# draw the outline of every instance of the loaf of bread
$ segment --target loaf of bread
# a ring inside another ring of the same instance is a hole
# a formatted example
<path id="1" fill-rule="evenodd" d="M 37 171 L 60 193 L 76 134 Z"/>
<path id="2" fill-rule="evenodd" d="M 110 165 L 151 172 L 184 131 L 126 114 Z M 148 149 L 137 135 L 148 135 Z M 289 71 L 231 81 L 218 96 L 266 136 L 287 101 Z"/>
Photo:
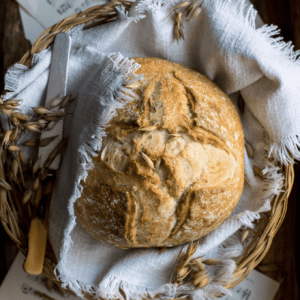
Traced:
<path id="1" fill-rule="evenodd" d="M 83 186 L 81 197 L 74 204 L 75 214 L 79 223 L 93 238 L 120 248 L 155 247 L 169 247 L 195 240 L 206 235 L 222 223 L 234 209 L 242 193 L 244 182 L 244 140 L 241 122 L 235 107 L 229 98 L 208 78 L 182 65 L 157 58 L 134 58 L 141 66 L 136 74 L 144 74 L 144 79 L 131 89 L 138 95 L 138 99 L 127 103 L 125 108 L 119 110 L 106 126 L 106 135 L 102 142 L 102 149 L 98 156 L 93 158 L 94 167 L 89 172 Z"/>

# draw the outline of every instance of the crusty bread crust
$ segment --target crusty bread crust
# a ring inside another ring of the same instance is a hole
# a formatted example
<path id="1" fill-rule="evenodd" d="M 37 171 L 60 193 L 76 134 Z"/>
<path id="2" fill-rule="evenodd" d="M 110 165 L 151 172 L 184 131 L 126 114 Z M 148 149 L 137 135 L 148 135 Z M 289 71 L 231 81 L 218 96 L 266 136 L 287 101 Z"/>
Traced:
<path id="1" fill-rule="evenodd" d="M 192 70 L 179 64 L 156 58 L 134 58 L 141 66 L 136 74 L 144 74 L 144 79 L 134 91 L 139 95 L 139 99 L 126 104 L 125 108 L 118 110 L 117 116 L 113 117 L 106 128 L 107 135 L 103 140 L 102 149 L 98 156 L 93 158 L 94 167 L 90 171 L 83 185 L 82 195 L 75 203 L 74 207 L 78 222 L 92 237 L 120 248 L 173 246 L 196 240 L 212 231 L 228 217 L 235 207 L 242 193 L 244 181 L 244 140 L 242 126 L 237 112 L 232 102 L 211 80 Z M 142 152 L 148 156 L 156 166 L 161 161 L 157 169 L 152 169 L 143 158 Z M 141 132 L 140 127 L 157 126 L 156 130 Z M 101 156 L 102 151 L 107 146 L 107 154 Z"/>

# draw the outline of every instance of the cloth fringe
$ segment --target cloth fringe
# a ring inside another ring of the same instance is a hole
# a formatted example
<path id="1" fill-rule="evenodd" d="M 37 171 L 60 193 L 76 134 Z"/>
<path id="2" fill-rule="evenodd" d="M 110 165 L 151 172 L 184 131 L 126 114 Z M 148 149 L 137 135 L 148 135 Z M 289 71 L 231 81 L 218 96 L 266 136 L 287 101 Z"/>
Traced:
<path id="1" fill-rule="evenodd" d="M 118 20 L 121 21 L 134 21 L 136 23 L 140 20 L 145 18 L 146 16 L 145 14 L 141 13 L 134 14 L 134 16 L 130 16 L 129 11 L 126 11 L 124 6 L 122 5 L 120 5 L 115 8 L 117 12 L 118 16 Z"/>
<path id="2" fill-rule="evenodd" d="M 222 12 L 222 13 L 228 15 L 229 13 L 232 17 L 241 21 L 244 23 L 248 23 L 252 28 L 255 28 L 255 20 L 257 12 L 253 7 L 253 5 L 247 3 L 246 0 L 236 1 L 232 0 L 228 1 L 218 0 L 198 0 L 194 1 L 190 0 L 189 2 L 191 3 L 195 2 L 200 4 L 207 5 Z M 166 0 L 141 0 L 135 8 L 135 12 L 140 14 L 144 14 L 146 12 L 165 11 L 171 9 L 175 6 L 184 1 L 180 0 L 172 0 L 174 1 Z"/>
<path id="3" fill-rule="evenodd" d="M 237 232 L 228 238 L 218 247 L 217 252 L 215 258 L 221 261 L 238 257 L 242 254 L 243 250 L 243 246 L 241 240 L 241 236 L 240 232 Z"/>
<path id="4" fill-rule="evenodd" d="M 270 147 L 269 154 L 268 156 L 274 158 L 282 163 L 287 166 L 294 163 L 294 159 L 299 160 L 300 160 L 300 135 L 296 135 L 285 138 L 278 142 L 273 142 Z"/>
<path id="5" fill-rule="evenodd" d="M 298 66 L 300 63 L 300 58 L 299 60 L 300 50 L 298 50 L 294 51 L 294 46 L 291 41 L 287 42 L 283 42 L 283 37 L 277 35 L 281 34 L 280 33 L 280 28 L 279 30 L 277 26 L 273 25 L 267 26 L 269 25 L 265 25 L 256 30 L 265 38 L 265 39 L 278 53 L 282 54 L 288 59 L 292 62 L 297 64 Z"/>
<path id="6" fill-rule="evenodd" d="M 162 3 L 163 5 L 164 0 L 152 1 L 154 0 L 141 0 L 137 5 L 135 8 L 135 13 L 139 14 L 143 14 L 146 12 L 150 12 L 159 11 L 163 9 L 164 9 Z M 173 5 L 173 1 L 169 1 L 172 5 Z"/>
<path id="7" fill-rule="evenodd" d="M 226 16 L 230 15 L 232 19 L 238 20 L 243 23 L 248 25 L 253 28 L 255 28 L 255 21 L 257 13 L 252 4 L 251 4 L 245 0 L 235 1 L 237 0 L 230 0 L 226 1 L 222 0 L 204 0 L 203 4 L 213 10 L 217 10 L 222 14 Z"/>
<path id="8" fill-rule="evenodd" d="M 257 29 L 257 31 L 272 47 L 278 54 L 282 55 L 286 58 L 292 63 L 300 66 L 300 50 L 294 50 L 294 46 L 291 41 L 287 42 L 283 41 L 283 37 L 279 36 L 280 30 L 277 26 L 273 25 L 265 25 Z M 297 134 L 292 136 L 285 138 L 277 142 L 271 143 L 269 150 L 268 157 L 272 157 L 279 161 L 286 166 L 294 163 L 294 159 L 300 160 L 300 142 L 299 138 L 300 134 Z"/>
<path id="9" fill-rule="evenodd" d="M 189 296 L 192 299 L 198 300 L 215 299 L 215 295 L 218 293 L 223 293 L 227 295 L 231 295 L 230 291 L 223 286 L 224 282 L 228 282 L 234 279 L 233 274 L 236 268 L 236 265 L 232 258 L 240 255 L 242 251 L 242 248 L 240 239 L 230 237 L 226 242 L 219 246 L 219 249 L 227 247 L 231 249 L 240 245 L 240 249 L 237 251 L 219 252 L 219 256 L 217 258 L 223 260 L 218 266 L 210 266 L 207 270 L 207 275 L 211 278 L 211 282 L 207 286 L 200 290 L 195 289 L 193 285 L 189 284 L 185 284 L 179 287 L 177 284 L 168 283 L 155 290 L 145 287 L 133 285 L 123 281 L 114 276 L 110 276 L 100 283 L 96 294 L 96 298 L 129 300 L 138 299 L 142 299 L 148 297 L 153 298 L 159 296 L 160 299 L 169 299 Z M 204 260 L 206 257 L 204 254 Z"/>
<path id="10" fill-rule="evenodd" d="M 25 74 L 29 69 L 28 67 L 18 63 L 8 70 L 5 76 L 5 89 L 9 91 L 14 91 L 17 89 L 18 85 L 19 78 Z"/>
<path id="11" fill-rule="evenodd" d="M 80 284 L 73 278 L 64 271 L 67 260 L 67 254 L 72 244 L 71 232 L 72 232 L 76 224 L 76 218 L 74 212 L 74 203 L 80 196 L 83 188 L 80 182 L 85 180 L 88 174 L 88 171 L 93 167 L 92 156 L 96 156 L 100 150 L 102 145 L 102 138 L 106 135 L 104 127 L 111 118 L 116 115 L 116 110 L 125 106 L 128 101 L 132 100 L 136 97 L 134 94 L 124 95 L 124 92 L 128 93 L 129 89 L 121 87 L 122 83 L 128 84 L 130 78 L 135 77 L 129 82 L 133 82 L 142 78 L 133 73 L 141 66 L 132 59 L 124 58 L 120 53 L 107 55 L 107 59 L 104 63 L 104 72 L 110 69 L 111 72 L 118 72 L 119 77 L 121 78 L 119 90 L 112 91 L 113 97 L 108 97 L 103 101 L 101 103 L 103 110 L 97 114 L 97 116 L 93 123 L 92 133 L 94 134 L 85 136 L 90 136 L 78 150 L 78 156 L 79 160 L 78 165 L 79 173 L 74 193 L 69 202 L 68 206 L 70 218 L 65 230 L 63 243 L 59 262 L 54 271 L 57 278 L 61 280 L 63 287 L 68 287 L 76 293 L 77 295 L 82 297 L 82 292 L 95 293 L 95 287 L 90 285 L 84 285 Z"/>
<path id="12" fill-rule="evenodd" d="M 160 299 L 185 298 L 188 297 L 193 300 L 210 300 L 215 299 L 217 293 L 223 293 L 227 295 L 231 296 L 231 293 L 225 288 L 222 285 L 213 283 L 210 284 L 201 289 L 195 289 L 195 287 L 191 285 L 183 285 L 178 287 L 177 284 L 171 284 L 169 283 L 164 285 L 155 293 L 151 293 L 147 296 L 153 297 L 158 294 Z"/>
<path id="13" fill-rule="evenodd" d="M 145 287 L 139 286 L 123 281 L 118 278 L 111 275 L 101 282 L 97 290 L 96 295 L 97 299 L 120 299 L 122 300 L 141 299 L 146 296 L 152 294 L 155 290 Z M 125 293 L 125 298 L 124 296 Z"/>
<path id="14" fill-rule="evenodd" d="M 262 190 L 259 195 L 262 202 L 267 202 L 269 206 L 264 209 L 268 210 L 272 209 L 271 208 L 270 203 L 273 197 L 283 192 L 282 188 L 285 180 L 284 175 L 280 171 L 280 167 L 276 165 L 274 161 L 269 159 L 272 148 L 269 137 L 266 131 L 263 131 L 262 142 L 259 146 L 259 150 L 260 149 L 258 158 L 259 162 L 264 168 L 262 171 L 264 175 L 264 182 Z M 281 161 L 285 158 L 283 156 L 280 158 L 275 158 L 276 161 Z M 282 151 L 286 150 L 285 145 L 282 145 L 281 150 Z M 298 145 L 300 145 L 299 141 L 297 139 Z"/>
<path id="15" fill-rule="evenodd" d="M 141 0 L 135 8 L 135 12 L 139 14 L 143 14 L 146 12 L 153 13 L 151 12 L 160 11 L 165 11 L 171 9 L 176 5 L 184 1 L 180 0 Z M 189 1 L 190 3 L 195 2 L 199 2 L 199 5 L 202 1 L 203 0 L 193 1 L 191 0 Z"/>
<path id="16" fill-rule="evenodd" d="M 37 65 L 39 64 L 39 62 L 43 60 L 45 56 L 49 53 L 51 53 L 50 55 L 52 55 L 52 50 L 52 46 L 49 46 L 49 47 L 45 49 L 38 53 L 35 53 L 32 58 L 31 63 L 31 68 L 32 68 Z"/>
<path id="17" fill-rule="evenodd" d="M 122 281 L 118 281 L 118 279 L 114 277 L 111 277 L 109 282 L 106 282 L 107 291 L 105 288 L 95 294 L 96 299 L 106 299 L 137 300 L 141 300 L 147 297 L 153 298 L 159 296 L 160 299 L 184 298 L 187 296 L 194 300 L 200 300 L 215 299 L 217 293 L 222 293 L 231 296 L 231 292 L 220 284 L 216 283 L 211 283 L 203 288 L 201 289 L 195 289 L 195 287 L 190 284 L 179 286 L 176 284 L 167 283 L 160 287 L 158 290 L 154 291 L 142 287 L 138 287 Z M 110 292 L 110 288 L 115 291 L 112 295 Z"/>
<path id="18" fill-rule="evenodd" d="M 101 282 L 101 286 L 95 295 L 96 299 L 106 299 L 137 300 L 141 300 L 147 297 L 153 298 L 159 296 L 160 299 L 169 299 L 189 296 L 191 299 L 198 300 L 215 299 L 216 293 L 223 293 L 226 295 L 231 295 L 230 291 L 223 286 L 222 286 L 220 279 L 228 279 L 228 277 L 221 276 L 215 283 L 211 283 L 205 287 L 199 290 L 196 290 L 195 287 L 190 284 L 186 284 L 179 287 L 177 284 L 173 284 L 169 283 L 165 284 L 155 291 L 145 287 L 139 287 L 123 281 L 121 281 L 117 278 L 113 276 L 106 279 L 105 282 Z M 230 271 L 224 269 L 230 266 L 234 265 L 234 270 L 233 268 L 232 275 L 235 268 L 235 264 L 231 259 L 230 262 L 223 262 L 223 264 L 227 266 L 219 267 L 219 273 L 230 272 Z"/>
<path id="19" fill-rule="evenodd" d="M 81 24 L 73 27 L 67 32 L 71 37 L 76 35 L 82 31 L 85 25 L 86 24 Z"/>

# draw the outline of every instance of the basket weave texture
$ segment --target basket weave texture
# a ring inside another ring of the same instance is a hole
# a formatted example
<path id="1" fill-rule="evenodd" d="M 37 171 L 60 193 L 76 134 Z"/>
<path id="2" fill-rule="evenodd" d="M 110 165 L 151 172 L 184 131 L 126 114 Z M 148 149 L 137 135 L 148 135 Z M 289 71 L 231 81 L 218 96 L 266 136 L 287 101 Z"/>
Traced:
<path id="1" fill-rule="evenodd" d="M 240 257 L 236 259 L 237 267 L 234 274 L 235 280 L 224 285 L 228 288 L 232 288 L 247 277 L 251 270 L 257 266 L 267 253 L 271 245 L 274 236 L 282 223 L 286 213 L 288 200 L 294 181 L 294 172 L 293 165 L 281 166 L 281 171 L 285 178 L 282 186 L 283 192 L 278 195 L 273 199 L 271 204 L 272 208 L 268 213 L 264 213 L 249 236 L 255 236 L 247 248 Z M 110 2 L 109 4 L 96 6 L 79 13 L 66 18 L 55 25 L 45 30 L 37 39 L 30 50 L 23 56 L 19 63 L 24 65 L 30 67 L 33 55 L 40 52 L 48 47 L 53 41 L 57 33 L 62 32 L 67 32 L 76 25 L 85 24 L 84 29 L 96 26 L 112 21 L 116 19 L 116 12 L 115 7 L 121 4 L 128 10 L 133 2 L 121 0 Z M 28 246 L 27 241 L 27 236 L 30 224 L 30 205 L 22 205 L 22 195 L 14 190 L 8 191 L 0 186 L 0 217 L 2 225 L 8 234 L 22 252 L 26 255 Z M 54 274 L 54 269 L 57 263 L 51 246 L 48 241 L 44 264 L 43 273 L 48 279 L 48 285 L 56 284 L 61 290 L 61 282 L 57 280 Z M 0 174 L 0 178 L 7 180 L 7 162 L 12 154 L 3 146 L 1 141 Z M 91 295 L 85 294 L 86 299 L 94 299 Z M 0 134 L 4 134 L 2 128 L 0 128 Z"/>

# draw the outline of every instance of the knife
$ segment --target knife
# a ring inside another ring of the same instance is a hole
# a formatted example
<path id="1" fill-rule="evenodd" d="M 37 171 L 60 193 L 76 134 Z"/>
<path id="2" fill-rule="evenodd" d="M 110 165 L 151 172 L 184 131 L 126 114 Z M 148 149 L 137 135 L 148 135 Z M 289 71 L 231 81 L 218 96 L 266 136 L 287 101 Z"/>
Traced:
<path id="1" fill-rule="evenodd" d="M 33 275 L 38 275 L 42 273 L 45 255 L 48 231 L 48 210 L 44 208 L 49 206 L 51 195 L 48 190 L 45 195 L 40 184 L 35 194 L 33 217 L 31 221 L 28 237 L 28 252 L 23 267 L 26 273 Z M 65 33 L 58 33 L 55 38 L 53 48 L 51 63 L 46 96 L 45 107 L 50 109 L 50 104 L 54 98 L 66 96 L 67 82 L 68 66 L 71 43 L 71 37 Z M 41 160 L 40 167 L 42 167 L 51 152 L 62 140 L 63 126 L 63 120 L 59 120 L 51 130 L 42 130 L 40 139 L 56 136 L 58 137 L 48 145 L 39 149 L 38 155 Z M 55 170 L 59 168 L 61 158 L 60 153 L 52 163 L 49 168 Z M 46 216 L 40 213 L 40 211 L 46 211 Z"/>
<path id="2" fill-rule="evenodd" d="M 57 97 L 61 97 L 66 96 L 67 82 L 68 66 L 70 50 L 71 42 L 71 38 L 68 34 L 64 33 L 58 33 L 55 38 L 53 49 L 50 71 L 48 84 L 45 105 L 45 107 L 50 109 L 50 105 L 53 99 Z M 59 120 L 54 127 L 50 130 L 43 130 L 41 133 L 41 140 L 45 138 L 52 137 L 57 135 L 59 136 L 46 147 L 39 148 L 40 167 L 42 167 L 50 153 L 58 144 L 62 140 L 63 124 L 63 120 Z M 50 166 L 50 169 L 55 170 L 59 168 L 61 158 L 59 154 Z M 59 109 L 62 111 L 64 109 Z M 52 109 L 54 111 L 56 109 Z"/>

